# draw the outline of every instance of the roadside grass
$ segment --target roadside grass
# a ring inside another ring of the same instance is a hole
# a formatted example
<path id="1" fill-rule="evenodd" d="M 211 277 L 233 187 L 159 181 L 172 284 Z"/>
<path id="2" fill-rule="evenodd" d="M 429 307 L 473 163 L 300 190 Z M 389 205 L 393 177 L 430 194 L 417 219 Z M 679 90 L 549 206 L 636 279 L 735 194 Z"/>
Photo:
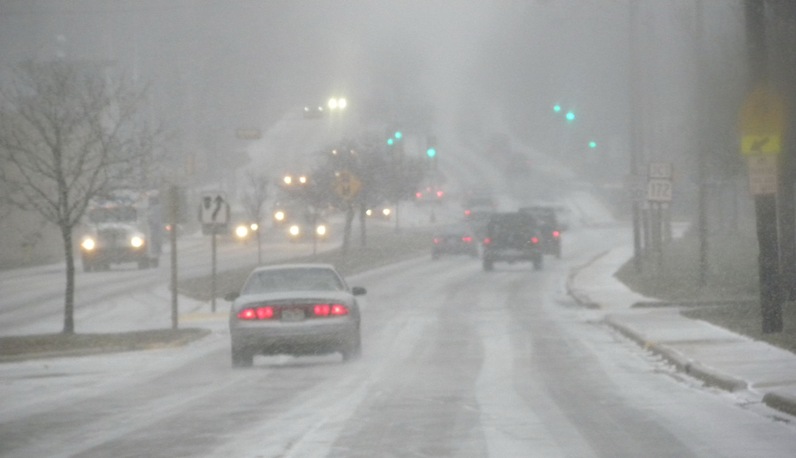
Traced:
<path id="1" fill-rule="evenodd" d="M 700 287 L 699 266 L 699 243 L 695 232 L 688 232 L 681 238 L 674 240 L 665 247 L 663 256 L 658 259 L 645 257 L 642 264 L 642 273 L 636 273 L 633 261 L 628 261 L 616 274 L 617 278 L 638 293 L 678 305 L 689 305 L 688 309 L 682 312 L 685 316 L 706 321 L 746 336 L 796 353 L 796 303 L 783 303 L 784 330 L 780 333 L 766 334 L 762 333 L 762 320 L 759 301 L 758 264 L 758 251 L 756 238 L 731 234 L 711 235 L 708 239 L 708 264 L 710 269 L 705 277 L 706 285 Z"/>
<path id="2" fill-rule="evenodd" d="M 210 331 L 206 329 L 186 328 L 188 329 L 164 329 L 115 333 L 69 334 L 59 333 L 0 337 L 0 359 L 8 360 L 23 356 L 27 359 L 33 357 L 49 357 L 55 355 L 75 355 L 131 351 L 180 346 L 208 335 Z"/>

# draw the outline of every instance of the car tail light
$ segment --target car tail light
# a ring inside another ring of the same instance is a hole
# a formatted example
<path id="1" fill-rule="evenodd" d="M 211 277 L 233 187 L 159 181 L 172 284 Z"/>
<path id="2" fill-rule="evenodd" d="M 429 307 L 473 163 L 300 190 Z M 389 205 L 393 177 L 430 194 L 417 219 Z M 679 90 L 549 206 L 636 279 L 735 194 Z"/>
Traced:
<path id="1" fill-rule="evenodd" d="M 416 192 L 416 198 L 421 199 L 423 196 L 422 192 Z"/>
<path id="2" fill-rule="evenodd" d="M 313 312 L 316 317 L 341 316 L 347 315 L 348 311 L 347 307 L 342 304 L 316 304 L 313 308 Z"/>
<path id="3" fill-rule="evenodd" d="M 239 311 L 237 315 L 238 319 L 243 320 L 267 320 L 275 318 L 275 311 L 274 307 L 270 306 L 261 306 L 263 307 L 250 308 L 246 308 Z"/>
<path id="4" fill-rule="evenodd" d="M 336 316 L 343 316 L 348 314 L 348 308 L 341 304 L 332 304 L 331 309 L 331 315 Z"/>
<path id="5" fill-rule="evenodd" d="M 434 244 L 439 244 L 441 242 L 439 238 L 434 238 L 433 241 Z"/>
<path id="6" fill-rule="evenodd" d="M 472 243 L 472 237 L 468 236 L 463 236 L 462 239 L 463 242 L 466 243 Z"/>
<path id="7" fill-rule="evenodd" d="M 471 210 L 467 209 L 464 212 L 465 216 L 470 216 L 471 214 Z"/>
<path id="8" fill-rule="evenodd" d="M 558 231 L 553 231 L 552 235 L 553 235 L 554 238 L 558 238 L 560 236 L 560 232 Z"/>
<path id="9" fill-rule="evenodd" d="M 537 244 L 539 243 L 539 239 L 536 237 L 532 237 L 531 239 L 531 243 L 533 244 Z"/>
<path id="10" fill-rule="evenodd" d="M 437 197 L 439 198 L 443 197 L 444 193 L 443 191 L 439 190 L 436 193 Z"/>
<path id="11" fill-rule="evenodd" d="M 487 245 L 491 244 L 491 238 L 486 238 L 483 240 L 483 244 L 485 245 Z"/>

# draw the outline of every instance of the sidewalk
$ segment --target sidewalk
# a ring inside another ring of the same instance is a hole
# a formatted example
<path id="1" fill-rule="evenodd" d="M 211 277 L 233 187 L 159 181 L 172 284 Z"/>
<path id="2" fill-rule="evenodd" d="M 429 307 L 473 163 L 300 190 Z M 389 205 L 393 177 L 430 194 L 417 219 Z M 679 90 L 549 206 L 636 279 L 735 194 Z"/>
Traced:
<path id="1" fill-rule="evenodd" d="M 588 264 L 572 272 L 567 285 L 570 293 L 580 304 L 606 311 L 604 321 L 645 348 L 664 357 L 679 369 L 711 385 L 730 391 L 747 390 L 762 397 L 762 401 L 770 407 L 796 416 L 796 354 L 778 348 L 729 331 L 706 322 L 684 317 L 675 306 L 632 308 L 637 303 L 654 304 L 656 301 L 633 292 L 613 276 L 624 262 L 632 256 L 632 248 L 626 247 L 603 253 Z"/>

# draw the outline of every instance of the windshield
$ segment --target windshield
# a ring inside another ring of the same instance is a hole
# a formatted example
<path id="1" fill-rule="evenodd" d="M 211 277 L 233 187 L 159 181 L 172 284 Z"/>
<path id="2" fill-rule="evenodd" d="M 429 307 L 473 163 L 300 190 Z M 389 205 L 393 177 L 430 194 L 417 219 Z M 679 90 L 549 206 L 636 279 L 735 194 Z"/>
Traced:
<path id="1" fill-rule="evenodd" d="M 95 208 L 88 211 L 88 217 L 91 222 L 96 224 L 99 223 L 135 222 L 137 217 L 137 213 L 134 207 L 119 206 L 118 207 Z"/>
<path id="2" fill-rule="evenodd" d="M 253 294 L 295 291 L 340 291 L 346 288 L 334 271 L 323 268 L 292 268 L 279 270 L 273 269 L 253 272 L 242 289 L 242 294 Z"/>

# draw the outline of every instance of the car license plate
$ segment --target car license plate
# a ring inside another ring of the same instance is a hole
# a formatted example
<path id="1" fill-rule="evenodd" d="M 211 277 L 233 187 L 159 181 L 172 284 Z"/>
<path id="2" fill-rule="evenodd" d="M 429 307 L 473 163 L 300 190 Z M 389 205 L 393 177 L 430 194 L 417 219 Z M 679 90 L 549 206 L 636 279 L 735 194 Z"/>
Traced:
<path id="1" fill-rule="evenodd" d="M 305 312 L 301 309 L 283 309 L 281 317 L 282 321 L 302 321 L 305 317 Z"/>

